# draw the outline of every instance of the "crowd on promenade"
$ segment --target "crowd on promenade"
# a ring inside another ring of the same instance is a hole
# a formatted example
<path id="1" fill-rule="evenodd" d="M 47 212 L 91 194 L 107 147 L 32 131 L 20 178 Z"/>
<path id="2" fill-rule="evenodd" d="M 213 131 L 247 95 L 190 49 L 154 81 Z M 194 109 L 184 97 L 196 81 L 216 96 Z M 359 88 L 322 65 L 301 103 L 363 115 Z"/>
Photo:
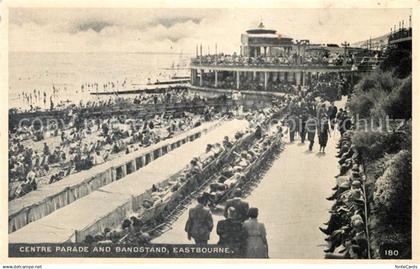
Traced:
<path id="1" fill-rule="evenodd" d="M 296 52 L 289 55 L 285 54 L 273 55 L 262 55 L 251 57 L 239 55 L 235 53 L 231 55 L 221 54 L 198 56 L 192 60 L 192 64 L 218 65 L 239 66 L 284 66 L 295 65 L 338 66 L 343 65 L 345 60 L 343 53 L 319 53 L 313 54 L 307 53 L 304 55 L 300 55 Z M 346 58 L 346 64 L 351 65 L 355 62 L 351 56 Z"/>
<path id="2" fill-rule="evenodd" d="M 341 136 L 337 146 L 340 170 L 339 174 L 335 178 L 336 183 L 331 196 L 326 199 L 334 202 L 330 210 L 331 218 L 319 229 L 327 236 L 325 240 L 329 246 L 325 251 L 325 257 L 333 259 L 346 258 L 354 258 L 359 259 L 368 258 L 368 250 L 366 218 L 363 170 L 361 156 L 351 140 L 353 119 L 345 108 L 338 109 L 333 102 L 329 102 L 321 98 L 314 99 L 311 93 L 303 97 L 287 97 L 288 113 L 285 124 L 288 126 L 289 138 L 292 144 L 297 137 L 303 143 L 309 139 L 309 151 L 313 151 L 316 135 L 318 136 L 319 152 L 324 153 L 327 145 L 331 130 L 337 129 Z"/>
<path id="3" fill-rule="evenodd" d="M 287 97 L 286 101 L 288 105 L 288 115 L 286 119 L 291 144 L 297 137 L 302 144 L 309 139 L 309 151 L 313 151 L 316 135 L 318 136 L 319 151 L 323 153 L 327 145 L 331 130 L 337 129 L 341 136 L 337 146 L 340 169 L 339 174 L 335 177 L 336 185 L 333 189 L 333 194 L 326 200 L 335 201 L 330 211 L 331 217 L 320 230 L 327 236 L 326 240 L 330 246 L 325 250 L 326 258 L 353 258 L 362 259 L 368 257 L 368 251 L 364 187 L 363 182 L 363 168 L 361 164 L 361 156 L 351 141 L 353 120 L 346 108 L 337 109 L 333 101 L 328 101 L 321 97 L 314 98 L 313 93 L 318 92 L 319 87 L 314 87 L 314 91 L 298 97 Z M 329 84 L 329 80 L 325 78 L 319 82 Z"/>
<path id="4" fill-rule="evenodd" d="M 346 109 L 342 108 L 338 109 L 333 99 L 329 101 L 326 99 L 316 91 L 311 91 L 309 92 L 301 92 L 301 94 L 297 96 L 293 95 L 287 95 L 285 98 L 288 113 L 285 119 L 286 125 L 288 126 L 289 140 L 292 144 L 297 138 L 302 144 L 309 140 L 309 145 L 308 150 L 312 151 L 316 140 L 319 145 L 319 152 L 324 153 L 332 130 L 336 128 L 342 133 L 349 128 L 349 124 L 351 123 L 351 119 Z"/>
<path id="5" fill-rule="evenodd" d="M 312 152 L 316 134 L 317 134 L 321 152 L 325 152 L 325 148 L 327 144 L 330 130 L 336 128 L 342 133 L 346 130 L 350 128 L 351 119 L 347 110 L 342 108 L 338 109 L 334 104 L 334 101 L 340 99 L 346 87 L 347 80 L 330 74 L 324 74 L 319 76 L 317 80 L 313 79 L 311 84 L 306 87 L 296 86 L 289 84 L 282 84 L 285 90 L 283 96 L 277 98 L 277 101 L 286 105 L 287 114 L 285 121 L 288 128 L 290 142 L 293 143 L 298 135 L 301 142 L 309 141 L 309 150 Z M 236 94 L 233 99 L 240 102 L 242 94 Z M 246 85 L 251 85 L 247 82 Z"/>
<path id="6" fill-rule="evenodd" d="M 83 170 L 87 170 L 94 166 L 110 160 L 121 154 L 125 154 L 153 144 L 171 137 L 177 133 L 185 131 L 201 124 L 201 122 L 210 120 L 210 116 L 213 112 L 210 106 L 201 113 L 183 113 L 182 115 L 158 114 L 152 117 L 140 118 L 121 115 L 105 115 L 93 116 L 88 113 L 83 113 L 80 107 L 74 107 L 64 116 L 66 124 L 61 125 L 53 120 L 48 126 L 38 126 L 34 124 L 27 126 L 19 126 L 9 131 L 9 199 L 20 197 L 36 189 L 39 184 L 49 184 L 58 181 L 71 174 Z M 176 103 L 185 101 L 196 102 L 204 99 L 194 94 L 190 94 L 185 91 L 175 91 L 157 94 L 140 94 L 133 99 L 123 98 L 118 98 L 102 101 L 98 104 L 87 102 L 82 108 L 108 107 L 114 105 L 130 104 L 136 106 L 148 104 Z"/>

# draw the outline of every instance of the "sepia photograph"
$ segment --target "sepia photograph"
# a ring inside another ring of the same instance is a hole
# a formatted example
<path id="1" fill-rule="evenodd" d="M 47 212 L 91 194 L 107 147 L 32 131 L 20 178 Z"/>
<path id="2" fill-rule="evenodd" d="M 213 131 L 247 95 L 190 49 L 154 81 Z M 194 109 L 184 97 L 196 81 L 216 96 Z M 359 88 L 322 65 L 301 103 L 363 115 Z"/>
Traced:
<path id="1" fill-rule="evenodd" d="M 1 132 L 7 143 L 7 179 L 2 180 L 9 196 L 0 198 L 8 214 L 6 234 L 9 258 L 144 258 L 213 259 L 404 260 L 408 262 L 414 258 L 413 218 L 412 135 L 412 64 L 413 8 L 314 8 L 308 7 L 270 8 L 166 8 L 141 7 L 137 7 L 13 6 L 7 8 L 7 50 L 1 54 L 7 58 L 7 88 L 8 129 Z"/>

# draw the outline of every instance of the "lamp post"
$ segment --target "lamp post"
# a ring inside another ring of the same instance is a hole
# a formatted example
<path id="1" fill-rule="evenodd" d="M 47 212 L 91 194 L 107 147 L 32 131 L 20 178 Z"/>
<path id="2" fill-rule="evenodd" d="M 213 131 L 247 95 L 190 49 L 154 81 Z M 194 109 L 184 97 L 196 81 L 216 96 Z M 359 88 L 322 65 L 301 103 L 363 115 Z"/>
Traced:
<path id="1" fill-rule="evenodd" d="M 218 56 L 217 47 L 217 43 L 215 43 L 215 57 L 216 65 L 218 62 Z"/>
<path id="2" fill-rule="evenodd" d="M 200 55 L 199 62 L 201 66 L 202 60 L 202 44 L 200 44 Z"/>
<path id="3" fill-rule="evenodd" d="M 297 48 L 298 46 L 297 60 L 297 64 L 301 64 L 302 63 L 301 59 L 302 61 L 301 56 L 302 56 L 301 51 L 302 45 L 304 44 L 304 40 L 296 40 Z"/>
<path id="4" fill-rule="evenodd" d="M 346 66 L 347 64 L 347 48 L 349 45 L 349 43 L 345 41 L 341 44 L 344 48 L 344 57 L 343 66 Z"/>

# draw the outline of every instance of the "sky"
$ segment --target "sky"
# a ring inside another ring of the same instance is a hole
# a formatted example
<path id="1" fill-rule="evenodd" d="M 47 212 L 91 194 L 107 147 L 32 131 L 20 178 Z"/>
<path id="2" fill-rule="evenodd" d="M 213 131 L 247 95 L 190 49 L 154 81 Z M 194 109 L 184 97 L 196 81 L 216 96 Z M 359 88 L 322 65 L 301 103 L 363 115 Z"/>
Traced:
<path id="1" fill-rule="evenodd" d="M 308 39 L 313 43 L 332 43 L 341 44 L 344 40 L 351 43 L 368 39 L 388 33 L 393 26 L 404 20 L 407 26 L 411 9 L 264 9 L 138 9 L 96 8 L 92 9 L 60 8 L 9 8 L 9 51 L 57 52 L 157 52 L 195 54 L 197 44 L 202 44 L 203 53 L 214 53 L 217 42 L 218 52 L 232 53 L 239 52 L 240 42 L 240 35 L 248 29 L 255 28 L 262 21 L 267 28 L 275 29 L 280 34 L 297 39 Z"/>

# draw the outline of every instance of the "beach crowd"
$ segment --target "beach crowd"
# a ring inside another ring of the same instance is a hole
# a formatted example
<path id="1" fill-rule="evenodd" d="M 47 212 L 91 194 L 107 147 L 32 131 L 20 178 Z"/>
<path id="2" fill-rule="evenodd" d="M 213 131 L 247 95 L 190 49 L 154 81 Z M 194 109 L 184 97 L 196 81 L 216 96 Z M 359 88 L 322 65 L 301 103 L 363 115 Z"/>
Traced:
<path id="1" fill-rule="evenodd" d="M 101 115 L 95 116 L 85 113 L 81 109 L 95 110 L 101 108 L 112 109 L 113 106 L 135 106 L 151 104 L 172 104 L 176 103 L 206 101 L 194 94 L 190 94 L 185 91 L 176 90 L 172 92 L 149 94 L 141 94 L 132 99 L 119 97 L 96 102 L 88 102 L 79 106 L 72 106 L 63 115 L 64 124 L 54 121 L 45 126 L 36 124 L 15 126 L 9 133 L 9 199 L 14 199 L 37 189 L 38 185 L 50 184 L 60 180 L 73 173 L 89 169 L 93 166 L 101 164 L 120 156 L 169 138 L 179 133 L 198 126 L 204 120 L 209 120 L 210 108 L 202 114 L 186 113 L 179 115 L 156 115 L 145 118 L 138 118 L 134 116 L 118 115 Z"/>

